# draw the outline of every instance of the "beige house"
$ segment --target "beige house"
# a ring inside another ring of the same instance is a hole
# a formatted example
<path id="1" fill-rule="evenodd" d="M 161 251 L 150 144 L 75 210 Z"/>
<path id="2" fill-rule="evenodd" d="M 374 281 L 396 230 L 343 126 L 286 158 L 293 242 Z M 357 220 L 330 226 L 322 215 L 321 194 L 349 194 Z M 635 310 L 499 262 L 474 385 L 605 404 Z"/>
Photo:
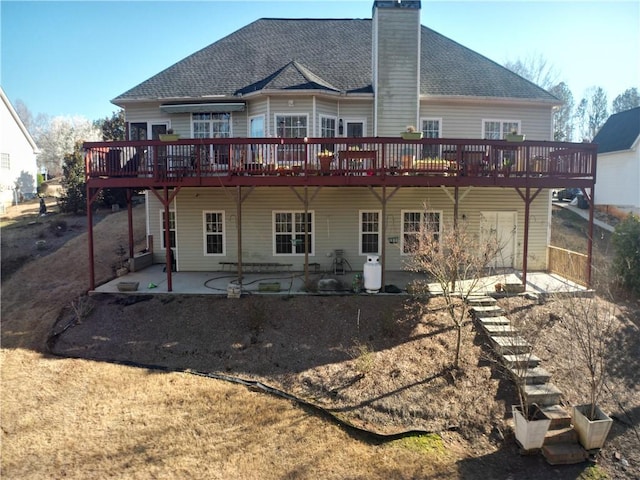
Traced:
<path id="1" fill-rule="evenodd" d="M 147 228 L 155 262 L 170 261 L 166 246 L 170 243 L 178 271 L 215 271 L 232 264 L 239 272 L 251 265 L 273 265 L 299 270 L 330 271 L 338 249 L 355 270 L 360 270 L 369 255 L 378 255 L 385 270 L 403 270 L 408 244 L 418 225 L 426 222 L 441 231 L 451 226 L 455 216 L 479 235 L 499 235 L 503 248 L 495 267 L 546 270 L 551 208 L 551 189 L 560 185 L 593 188 L 595 151 L 592 145 L 551 142 L 553 109 L 561 103 L 551 94 L 486 58 L 420 24 L 420 1 L 373 1 L 372 19 L 260 19 L 190 56 L 112 100 L 125 109 L 129 135 L 128 142 L 85 144 L 89 159 L 89 189 L 113 186 L 147 189 Z M 422 139 L 405 141 L 399 134 L 414 125 Z M 504 140 L 511 132 L 527 136 L 513 143 Z M 322 151 L 333 159 L 330 168 L 321 165 Z M 165 142 L 169 131 L 180 136 Z"/>

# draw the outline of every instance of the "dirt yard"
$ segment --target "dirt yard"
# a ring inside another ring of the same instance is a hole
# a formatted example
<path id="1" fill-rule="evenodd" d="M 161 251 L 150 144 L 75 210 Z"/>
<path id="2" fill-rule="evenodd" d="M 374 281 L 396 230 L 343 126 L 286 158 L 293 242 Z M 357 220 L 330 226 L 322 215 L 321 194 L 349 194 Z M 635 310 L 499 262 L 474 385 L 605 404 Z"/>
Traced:
<path id="1" fill-rule="evenodd" d="M 2 228 L 2 478 L 78 478 L 113 476 L 121 478 L 190 477 L 223 478 L 588 478 L 640 478 L 640 305 L 632 299 L 620 304 L 609 366 L 610 376 L 602 403 L 615 419 L 608 443 L 598 456 L 598 464 L 550 467 L 539 457 L 518 456 L 510 426 L 509 411 L 516 398 L 514 387 L 500 371 L 471 323 L 466 326 L 461 370 L 450 369 L 454 336 L 438 298 L 421 306 L 407 296 L 274 297 L 252 296 L 238 300 L 205 296 L 96 296 L 73 305 L 88 312 L 77 317 L 70 305 L 87 287 L 86 219 L 53 215 L 37 218 L 30 211 L 27 218 Z M 560 305 L 553 301 L 540 306 L 524 299 L 508 299 L 502 305 L 515 317 L 533 312 L 547 319 L 537 353 L 570 404 L 582 402 L 578 371 L 567 343 Z M 340 426 L 317 410 L 217 380 L 150 368 L 134 368 L 133 364 L 211 372 L 263 382 L 319 406 L 348 423 L 387 435 L 416 429 L 438 433 L 440 437 L 381 438 Z M 96 250 L 102 260 L 96 266 L 98 283 L 111 277 L 118 244 L 126 244 L 126 212 L 100 214 L 96 230 Z M 47 354 L 46 342 L 52 331 L 60 333 L 53 352 L 75 358 L 63 359 Z M 136 239 L 143 240 L 143 208 L 135 208 Z M 36 240 L 46 240 L 46 249 L 36 246 Z"/>

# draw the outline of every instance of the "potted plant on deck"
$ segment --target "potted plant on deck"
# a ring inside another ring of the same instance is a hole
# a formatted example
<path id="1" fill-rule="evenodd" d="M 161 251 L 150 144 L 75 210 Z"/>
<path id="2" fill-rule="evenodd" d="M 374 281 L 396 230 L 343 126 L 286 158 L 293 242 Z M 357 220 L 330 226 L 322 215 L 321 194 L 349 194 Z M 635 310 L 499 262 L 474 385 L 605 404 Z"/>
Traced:
<path id="1" fill-rule="evenodd" d="M 522 142 L 526 139 L 524 134 L 518 134 L 517 130 L 512 130 L 511 132 L 505 135 L 505 140 L 509 142 Z"/>
<path id="2" fill-rule="evenodd" d="M 504 176 L 505 177 L 509 177 L 510 175 L 513 164 L 513 159 L 509 158 L 505 158 L 503 161 L 502 167 L 502 172 Z"/>
<path id="3" fill-rule="evenodd" d="M 417 130 L 415 126 L 407 126 L 406 130 L 403 132 L 401 132 L 401 137 L 405 140 L 417 140 L 422 139 L 423 135 L 423 132 Z"/>
<path id="4" fill-rule="evenodd" d="M 179 134 L 175 134 L 172 129 L 168 129 L 166 134 L 159 134 L 159 139 L 162 141 L 174 141 L 179 140 L 180 136 Z"/>
<path id="5" fill-rule="evenodd" d="M 318 159 L 320 164 L 320 168 L 322 172 L 327 173 L 330 171 L 331 165 L 335 157 L 334 153 L 326 148 L 318 154 Z"/>

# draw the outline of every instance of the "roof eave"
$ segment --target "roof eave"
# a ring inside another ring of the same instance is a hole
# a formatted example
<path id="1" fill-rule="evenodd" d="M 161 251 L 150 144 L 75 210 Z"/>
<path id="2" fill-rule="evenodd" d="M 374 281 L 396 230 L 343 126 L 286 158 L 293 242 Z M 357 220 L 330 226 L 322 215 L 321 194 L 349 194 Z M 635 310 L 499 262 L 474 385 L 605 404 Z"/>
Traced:
<path id="1" fill-rule="evenodd" d="M 319 95 L 332 97 L 363 98 L 373 98 L 373 94 L 369 93 L 351 93 L 347 92 L 326 90 L 308 89 L 293 90 L 271 89 L 262 89 L 264 90 L 259 90 L 245 94 L 237 98 L 248 98 L 257 97 L 265 95 L 274 96 L 272 95 L 283 96 L 305 96 L 312 95 L 317 96 Z"/>

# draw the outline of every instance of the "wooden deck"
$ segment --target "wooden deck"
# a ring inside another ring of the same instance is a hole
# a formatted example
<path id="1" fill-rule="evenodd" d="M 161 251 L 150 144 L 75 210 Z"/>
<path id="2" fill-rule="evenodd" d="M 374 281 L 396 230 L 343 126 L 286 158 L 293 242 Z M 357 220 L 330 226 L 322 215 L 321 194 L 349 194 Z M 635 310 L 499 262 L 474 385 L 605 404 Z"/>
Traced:
<path id="1" fill-rule="evenodd" d="M 185 139 L 169 142 L 158 141 L 90 142 L 84 144 L 88 186 L 93 188 L 110 187 L 151 188 L 182 186 L 288 186 L 305 185 L 328 186 L 497 186 L 553 188 L 560 187 L 592 187 L 595 181 L 596 159 L 596 144 L 533 141 L 509 142 L 502 140 L 446 139 L 403 140 L 399 138 L 316 138 L 310 139 L 228 138 L 224 139 Z M 327 145 L 331 146 L 332 157 L 323 159 L 319 152 L 327 150 Z"/>

